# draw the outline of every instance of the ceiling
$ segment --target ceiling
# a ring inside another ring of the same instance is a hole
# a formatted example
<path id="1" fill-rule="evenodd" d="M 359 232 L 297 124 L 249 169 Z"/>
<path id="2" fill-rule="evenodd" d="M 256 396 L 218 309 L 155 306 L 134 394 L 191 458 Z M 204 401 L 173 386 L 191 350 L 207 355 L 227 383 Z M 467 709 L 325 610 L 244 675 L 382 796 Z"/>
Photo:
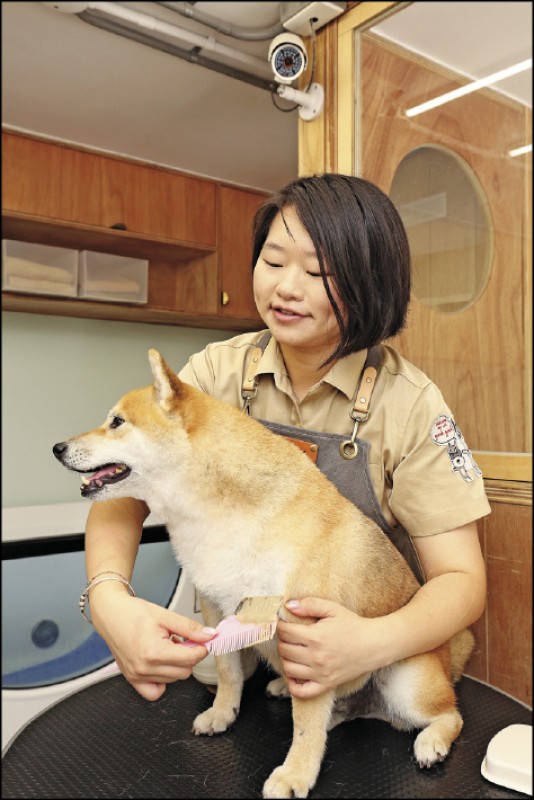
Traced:
<path id="1" fill-rule="evenodd" d="M 93 26 L 74 15 L 55 10 L 37 2 L 2 2 L 2 28 L 3 124 L 71 142 L 126 155 L 255 188 L 273 190 L 297 176 L 297 114 L 277 111 L 269 92 Z M 154 2 L 121 4 L 216 39 L 236 49 L 244 50 L 265 60 L 265 78 L 273 78 L 267 60 L 269 42 L 244 42 L 218 33 Z M 242 26 L 269 26 L 279 21 L 278 2 L 199 2 L 195 7 Z M 290 109 L 292 104 L 279 100 L 280 105 Z"/>
<path id="2" fill-rule="evenodd" d="M 270 92 L 88 24 L 75 15 L 61 12 L 38 2 L 2 2 L 2 121 L 5 126 L 151 162 L 253 188 L 272 191 L 297 176 L 297 111 L 285 113 L 276 108 Z M 532 2 L 483 3 L 477 2 L 414 2 L 378 26 L 378 32 L 474 78 L 500 68 L 511 52 L 531 54 Z M 254 42 L 229 37 L 153 2 L 117 3 L 194 32 L 261 59 L 258 67 L 238 63 L 233 65 L 272 81 L 267 58 L 270 39 Z M 241 27 L 269 27 L 279 22 L 279 2 L 197 2 L 194 8 Z M 510 79 L 507 85 L 512 95 L 530 104 L 531 72 Z M 277 98 L 278 106 L 291 110 L 292 104 Z"/>

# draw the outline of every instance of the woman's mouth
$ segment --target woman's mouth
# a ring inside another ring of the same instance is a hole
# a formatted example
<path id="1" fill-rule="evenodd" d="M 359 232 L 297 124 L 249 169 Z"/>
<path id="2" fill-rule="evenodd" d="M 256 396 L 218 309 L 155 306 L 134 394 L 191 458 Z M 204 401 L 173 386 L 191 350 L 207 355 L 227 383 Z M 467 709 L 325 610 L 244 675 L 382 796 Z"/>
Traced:
<path id="1" fill-rule="evenodd" d="M 285 308 L 277 306 L 272 306 L 271 310 L 274 315 L 276 319 L 283 323 L 286 323 L 303 319 L 306 315 L 301 314 L 290 308 Z"/>

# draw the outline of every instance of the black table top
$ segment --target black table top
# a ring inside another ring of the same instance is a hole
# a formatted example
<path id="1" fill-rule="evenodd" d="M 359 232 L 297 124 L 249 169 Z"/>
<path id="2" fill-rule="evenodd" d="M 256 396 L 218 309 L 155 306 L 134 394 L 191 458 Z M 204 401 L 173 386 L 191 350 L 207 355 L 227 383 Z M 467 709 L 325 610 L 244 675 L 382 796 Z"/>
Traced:
<path id="1" fill-rule="evenodd" d="M 2 798 L 226 798 L 260 798 L 263 784 L 271 770 L 283 762 L 293 736 L 290 701 L 265 697 L 263 690 L 271 676 L 262 666 L 246 683 L 240 716 L 232 729 L 215 737 L 196 737 L 190 732 L 194 717 L 212 704 L 213 694 L 193 678 L 169 685 L 163 697 L 152 704 L 142 699 L 120 675 L 94 684 L 70 696 L 35 719 L 13 740 L 2 761 Z M 485 684 L 464 676 L 456 688 L 465 726 L 445 762 L 421 771 L 413 757 L 413 742 L 418 732 L 398 732 L 383 721 L 361 719 L 345 723 L 330 732 L 320 775 L 309 798 L 521 798 L 527 796 L 492 783 L 481 776 L 480 769 L 489 741 L 498 731 L 513 723 L 532 724 L 531 709 Z"/>

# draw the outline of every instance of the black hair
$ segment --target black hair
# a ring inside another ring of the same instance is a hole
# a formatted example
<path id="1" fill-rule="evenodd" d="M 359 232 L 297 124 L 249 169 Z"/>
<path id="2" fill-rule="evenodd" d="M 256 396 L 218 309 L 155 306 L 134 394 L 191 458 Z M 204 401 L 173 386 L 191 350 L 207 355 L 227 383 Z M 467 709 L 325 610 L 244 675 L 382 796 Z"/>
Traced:
<path id="1" fill-rule="evenodd" d="M 410 297 L 411 261 L 407 234 L 400 215 L 389 197 L 373 183 L 359 177 L 330 173 L 296 179 L 267 199 L 256 212 L 253 227 L 252 267 L 253 271 L 275 216 L 284 209 L 292 208 L 314 243 L 324 285 L 340 329 L 340 342 L 324 364 L 358 351 L 369 348 L 397 334 L 405 324 Z M 339 309 L 328 284 L 328 273 L 344 306 Z"/>

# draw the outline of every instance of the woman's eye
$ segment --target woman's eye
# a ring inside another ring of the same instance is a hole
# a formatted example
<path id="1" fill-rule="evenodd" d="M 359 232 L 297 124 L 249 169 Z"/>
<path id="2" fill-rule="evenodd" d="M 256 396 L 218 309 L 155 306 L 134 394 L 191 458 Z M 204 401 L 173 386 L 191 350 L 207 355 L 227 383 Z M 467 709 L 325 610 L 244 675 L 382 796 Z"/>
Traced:
<path id="1" fill-rule="evenodd" d="M 281 268 L 283 265 L 271 262 L 270 262 L 266 260 L 265 263 L 270 267 L 277 268 Z"/>
<path id="2" fill-rule="evenodd" d="M 112 428 L 116 428 L 123 424 L 125 420 L 122 418 L 118 416 L 114 416 L 111 421 L 109 427 Z"/>

